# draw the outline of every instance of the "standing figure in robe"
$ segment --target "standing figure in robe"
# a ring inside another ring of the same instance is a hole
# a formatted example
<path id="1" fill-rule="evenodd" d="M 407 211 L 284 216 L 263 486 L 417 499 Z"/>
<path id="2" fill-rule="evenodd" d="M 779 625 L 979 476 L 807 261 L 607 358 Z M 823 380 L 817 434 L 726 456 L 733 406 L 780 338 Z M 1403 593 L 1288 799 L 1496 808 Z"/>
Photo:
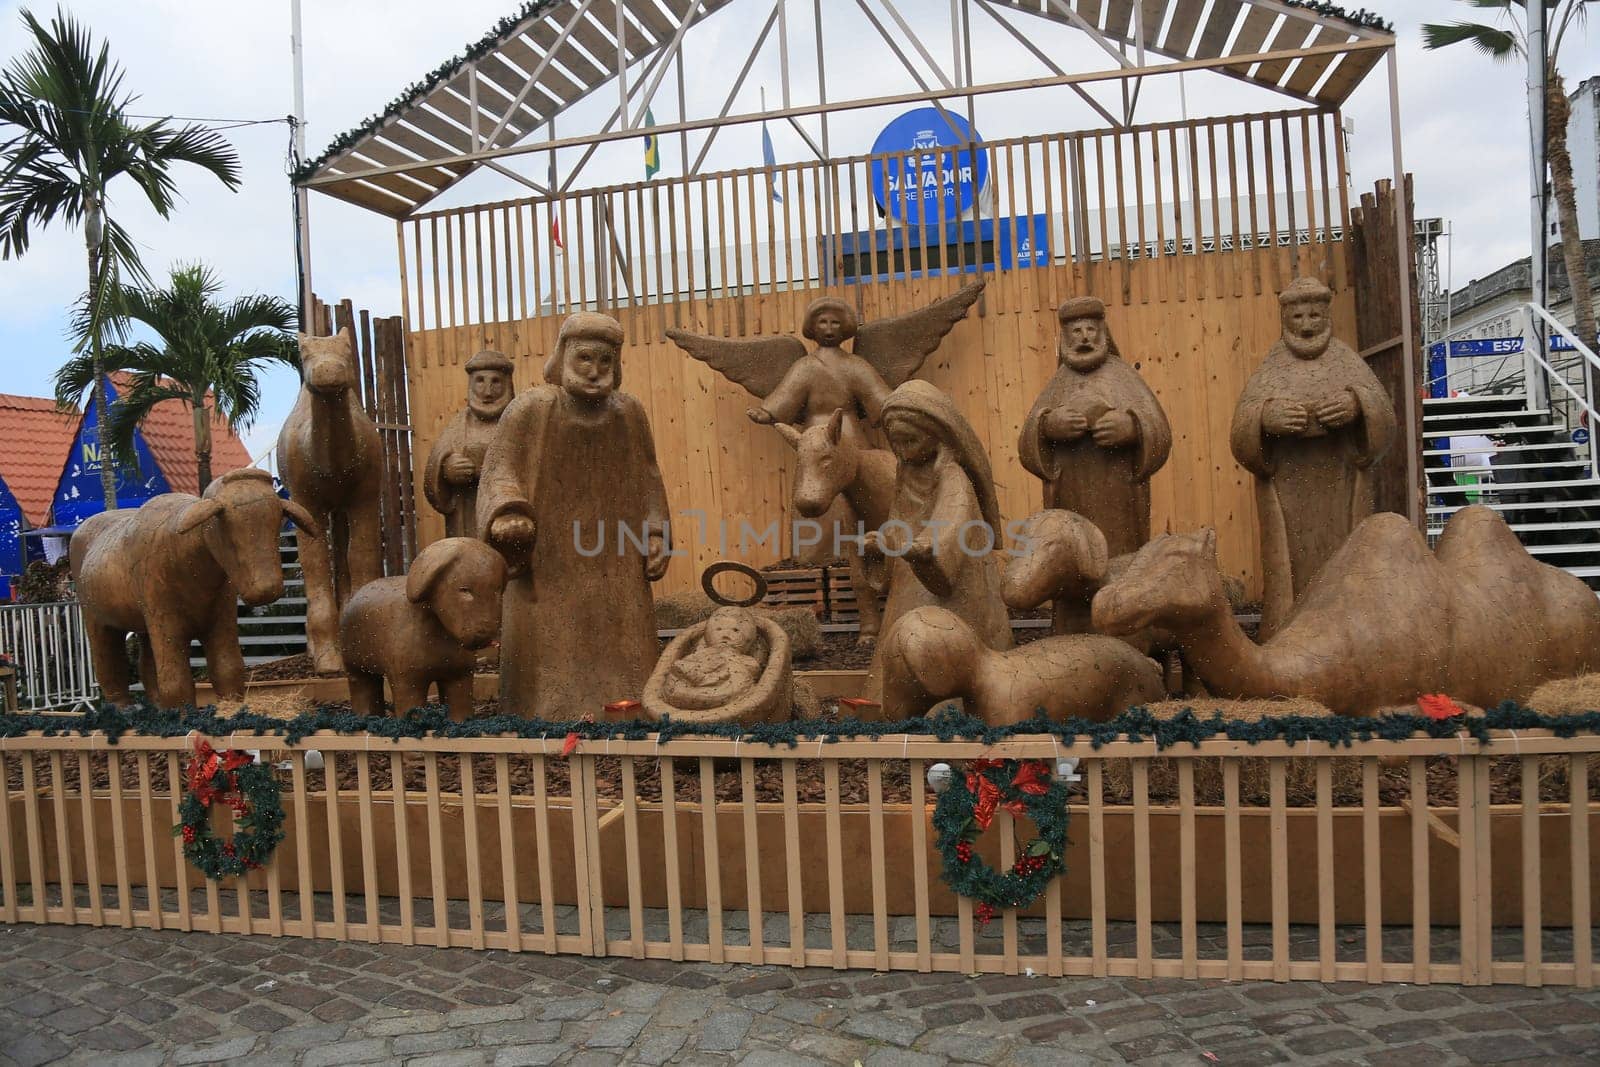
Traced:
<path id="1" fill-rule="evenodd" d="M 896 388 L 883 405 L 883 427 L 897 462 L 895 495 L 889 519 L 880 530 L 866 532 L 864 543 L 867 578 L 877 592 L 888 592 L 882 629 L 887 639 L 898 620 L 914 608 L 931 605 L 948 609 L 970 625 L 984 645 L 1001 651 L 1013 645 L 1009 617 L 1000 595 L 1000 578 L 993 552 L 1002 545 L 1003 530 L 989 459 L 977 436 L 949 396 L 927 381 L 913 379 Z M 867 692 L 875 697 L 882 693 L 881 644 L 872 661 Z"/>
<path id="2" fill-rule="evenodd" d="M 1286 620 L 1298 596 L 1364 517 L 1373 513 L 1373 491 L 1367 472 L 1390 446 L 1397 420 L 1389 395 L 1367 365 L 1349 346 L 1331 337 L 1330 290 L 1313 278 L 1299 278 L 1280 294 L 1282 335 L 1241 392 L 1232 424 L 1231 447 L 1236 460 L 1254 475 L 1261 536 L 1265 588 L 1260 637 L 1264 641 Z"/>
<path id="3" fill-rule="evenodd" d="M 639 697 L 659 655 L 650 584 L 664 575 L 669 561 L 668 507 L 646 413 L 636 397 L 620 392 L 622 329 L 616 320 L 597 313 L 576 313 L 563 322 L 554 354 L 544 367 L 545 383 L 519 395 L 508 407 L 486 459 L 478 498 L 478 523 L 487 540 L 505 556 L 514 574 L 505 589 L 499 696 L 505 711 L 559 721 L 601 714 L 605 703 Z"/>
<path id="4" fill-rule="evenodd" d="M 486 455 L 503 412 L 514 397 L 512 360 L 497 351 L 482 350 L 464 365 L 470 383 L 466 407 L 457 412 L 429 451 L 423 488 L 430 504 L 445 517 L 447 537 L 476 537 L 478 533 L 476 514 L 478 487 Z"/>
<path id="5" fill-rule="evenodd" d="M 1150 477 L 1168 461 L 1172 434 L 1162 406 L 1136 370 L 1124 361 L 1106 326 L 1104 302 L 1090 295 L 1067 300 L 1059 307 L 1058 369 L 1035 402 L 1019 437 L 1019 455 L 1024 468 L 1044 482 L 1044 508 L 1074 512 L 1090 520 L 1104 534 L 1110 557 L 1133 553 L 1150 539 Z M 1089 632 L 1087 605 L 1054 604 L 1054 633 Z"/>

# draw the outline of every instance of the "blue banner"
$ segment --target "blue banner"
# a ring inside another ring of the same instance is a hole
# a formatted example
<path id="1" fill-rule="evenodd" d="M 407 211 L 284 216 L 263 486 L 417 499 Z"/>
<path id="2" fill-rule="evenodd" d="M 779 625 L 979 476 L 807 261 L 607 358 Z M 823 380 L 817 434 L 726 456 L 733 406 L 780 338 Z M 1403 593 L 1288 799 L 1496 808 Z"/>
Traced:
<path id="1" fill-rule="evenodd" d="M 820 242 L 826 285 L 964 273 L 991 273 L 998 268 L 1019 269 L 1047 266 L 1051 261 L 1049 216 L 1041 214 L 1000 219 L 969 220 L 943 227 L 904 227 L 840 234 L 836 241 L 825 236 Z"/>
<path id="2" fill-rule="evenodd" d="M 1524 337 L 1517 337 L 1457 340 L 1448 342 L 1448 352 L 1446 352 L 1446 342 L 1437 342 L 1429 346 L 1429 355 L 1434 358 L 1447 356 L 1452 358 L 1520 354 L 1524 347 Z M 1570 352 L 1577 351 L 1571 340 L 1561 334 L 1551 334 L 1548 339 L 1549 350 L 1553 352 Z"/>
<path id="3" fill-rule="evenodd" d="M 971 125 L 960 115 L 931 106 L 910 110 L 891 121 L 879 134 L 872 148 L 872 155 L 903 153 L 887 159 L 872 159 L 871 178 L 874 196 L 881 210 L 890 217 L 911 225 L 953 223 L 970 210 L 989 179 L 989 162 L 986 150 L 969 147 L 980 139 Z"/>
<path id="4" fill-rule="evenodd" d="M 89 517 L 104 510 L 104 498 L 100 480 L 102 454 L 96 422 L 97 399 L 91 399 L 70 452 L 54 498 L 53 521 L 57 526 L 77 526 Z M 152 497 L 171 490 L 140 433 L 135 432 L 133 456 L 122 458 L 115 471 L 116 495 L 119 508 L 135 508 Z M 108 382 L 105 389 L 114 407 L 116 394 L 114 386 Z"/>
<path id="5" fill-rule="evenodd" d="M 0 582 L 4 582 L 4 588 L 0 590 L 0 600 L 10 600 L 8 576 L 19 575 L 24 568 L 22 539 L 23 517 L 21 509 L 6 483 L 0 479 Z"/>

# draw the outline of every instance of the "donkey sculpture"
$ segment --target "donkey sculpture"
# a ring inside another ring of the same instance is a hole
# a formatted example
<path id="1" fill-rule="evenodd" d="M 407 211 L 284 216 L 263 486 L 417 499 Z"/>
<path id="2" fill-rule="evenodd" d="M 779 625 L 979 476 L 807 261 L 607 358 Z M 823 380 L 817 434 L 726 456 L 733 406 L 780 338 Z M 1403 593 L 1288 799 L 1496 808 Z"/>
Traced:
<path id="1" fill-rule="evenodd" d="M 895 459 L 889 450 L 863 447 L 855 435 L 844 433 L 845 412 L 838 408 L 827 422 L 814 425 L 802 431 L 782 422 L 773 426 L 797 454 L 797 467 L 792 496 L 795 509 L 801 516 L 815 520 L 826 514 L 841 494 L 855 518 L 869 530 L 879 530 L 888 519 L 895 491 Z M 882 609 L 866 580 L 865 569 L 858 542 L 847 558 L 860 619 L 860 643 L 873 643 L 881 627 Z"/>
<path id="2" fill-rule="evenodd" d="M 307 599 L 307 640 L 317 673 L 337 673 L 343 670 L 338 629 L 340 610 L 353 591 L 383 575 L 380 506 L 382 459 L 378 430 L 359 402 L 353 335 L 347 326 L 332 338 L 299 334 L 303 384 L 296 403 L 282 427 L 277 445 L 280 474 L 291 494 L 322 526 L 321 536 L 298 526 L 297 540 Z"/>

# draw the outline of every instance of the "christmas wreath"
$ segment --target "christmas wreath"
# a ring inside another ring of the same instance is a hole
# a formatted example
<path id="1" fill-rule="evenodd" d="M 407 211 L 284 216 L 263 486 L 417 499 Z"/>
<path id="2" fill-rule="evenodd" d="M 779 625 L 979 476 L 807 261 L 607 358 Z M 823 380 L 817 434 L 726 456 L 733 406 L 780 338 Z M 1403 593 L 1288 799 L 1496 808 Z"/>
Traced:
<path id="1" fill-rule="evenodd" d="M 173 828 L 174 836 L 182 836 L 185 858 L 210 879 L 239 876 L 265 865 L 284 836 L 285 813 L 281 801 L 280 788 L 269 767 L 259 763 L 247 752 L 231 749 L 219 754 L 207 741 L 200 739 L 186 768 L 186 790 L 179 807 L 181 822 Z M 209 817 L 212 804 L 225 802 L 234 814 L 235 834 L 231 841 L 221 841 L 212 830 Z"/>
<path id="2" fill-rule="evenodd" d="M 1053 878 L 1065 872 L 1064 854 L 1067 843 L 1067 787 L 1051 778 L 1047 761 L 978 759 L 969 764 L 964 783 L 957 779 L 939 795 L 933 818 L 937 846 L 942 854 L 942 877 L 955 893 L 978 902 L 975 914 L 984 925 L 1003 907 L 1026 907 L 1043 893 Z M 976 855 L 972 842 L 988 828 L 1000 807 L 1033 820 L 1039 836 L 1024 847 L 1009 871 L 1000 872 Z"/>

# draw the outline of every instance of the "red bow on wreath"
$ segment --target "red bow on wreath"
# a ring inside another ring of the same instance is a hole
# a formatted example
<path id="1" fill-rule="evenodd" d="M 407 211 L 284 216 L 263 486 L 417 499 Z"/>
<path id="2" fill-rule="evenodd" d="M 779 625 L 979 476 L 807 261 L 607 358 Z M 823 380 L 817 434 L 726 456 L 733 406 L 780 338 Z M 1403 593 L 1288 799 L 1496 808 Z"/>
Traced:
<path id="1" fill-rule="evenodd" d="M 231 749 L 219 754 L 204 738 L 197 738 L 195 744 L 195 757 L 190 760 L 186 769 L 186 783 L 190 792 L 194 793 L 201 803 L 210 806 L 220 792 L 232 791 L 233 787 L 231 776 L 232 772 L 253 762 L 253 757 L 246 751 Z M 219 773 L 229 775 L 226 789 L 219 789 L 216 780 Z"/>

